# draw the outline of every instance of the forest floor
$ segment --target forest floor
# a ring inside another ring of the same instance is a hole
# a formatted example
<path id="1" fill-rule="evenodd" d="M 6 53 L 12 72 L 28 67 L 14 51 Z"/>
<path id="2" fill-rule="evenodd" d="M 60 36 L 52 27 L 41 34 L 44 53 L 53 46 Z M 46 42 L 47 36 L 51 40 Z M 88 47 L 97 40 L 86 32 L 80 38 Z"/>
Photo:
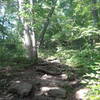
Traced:
<path id="1" fill-rule="evenodd" d="M 0 70 L 0 100 L 85 100 L 84 97 L 84 93 L 88 91 L 88 89 L 80 83 L 81 81 L 81 76 L 79 76 L 78 71 L 79 73 L 79 69 L 73 68 L 69 66 L 61 64 L 58 60 L 54 59 L 50 59 L 48 60 L 44 60 L 39 62 L 39 64 L 30 66 L 26 68 L 20 69 L 12 69 L 11 66 L 9 66 Z"/>

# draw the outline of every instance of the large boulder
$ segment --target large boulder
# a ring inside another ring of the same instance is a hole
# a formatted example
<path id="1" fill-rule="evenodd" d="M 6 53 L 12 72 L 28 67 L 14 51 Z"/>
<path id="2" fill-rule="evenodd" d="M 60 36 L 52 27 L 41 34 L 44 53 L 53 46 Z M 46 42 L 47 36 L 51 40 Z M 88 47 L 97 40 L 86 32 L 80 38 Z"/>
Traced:
<path id="1" fill-rule="evenodd" d="M 54 98 L 46 96 L 41 96 L 37 95 L 39 96 L 33 96 L 35 97 L 31 100 L 56 100 Z"/>
<path id="2" fill-rule="evenodd" d="M 10 87 L 9 90 L 9 92 L 18 94 L 19 96 L 24 97 L 29 95 L 33 87 L 32 84 L 25 82 L 15 81 L 17 82 L 13 82 Z"/>
<path id="3" fill-rule="evenodd" d="M 89 88 L 81 88 L 77 90 L 75 94 L 75 98 L 78 100 L 87 100 L 86 96 L 89 91 Z"/>
<path id="4" fill-rule="evenodd" d="M 59 98 L 65 98 L 66 96 L 66 90 L 62 88 L 57 88 L 59 89 L 52 89 L 48 91 L 48 95 L 52 97 Z"/>

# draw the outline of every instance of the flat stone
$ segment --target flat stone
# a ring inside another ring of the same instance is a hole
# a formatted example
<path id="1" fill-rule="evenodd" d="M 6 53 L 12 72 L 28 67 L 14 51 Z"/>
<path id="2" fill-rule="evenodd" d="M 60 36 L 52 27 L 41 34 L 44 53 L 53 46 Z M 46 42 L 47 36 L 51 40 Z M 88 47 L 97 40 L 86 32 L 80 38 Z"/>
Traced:
<path id="1" fill-rule="evenodd" d="M 25 82 L 15 81 L 17 82 L 12 83 L 9 89 L 9 92 L 18 94 L 18 95 L 22 97 L 27 96 L 28 96 L 32 89 L 32 84 Z"/>
<path id="2" fill-rule="evenodd" d="M 62 88 L 58 88 L 56 89 L 50 89 L 52 90 L 48 91 L 48 95 L 52 97 L 63 98 L 67 97 L 66 96 L 66 90 Z"/>
<path id="3" fill-rule="evenodd" d="M 36 96 L 31 100 L 54 100 L 56 99 L 46 96 Z M 59 99 L 58 98 L 58 100 L 59 100 Z"/>
<path id="4" fill-rule="evenodd" d="M 78 100 L 88 100 L 86 99 L 86 95 L 89 91 L 89 88 L 82 88 L 78 90 L 77 90 L 75 94 L 75 98 Z"/>
<path id="5" fill-rule="evenodd" d="M 63 100 L 65 99 L 57 98 L 54 100 Z"/>

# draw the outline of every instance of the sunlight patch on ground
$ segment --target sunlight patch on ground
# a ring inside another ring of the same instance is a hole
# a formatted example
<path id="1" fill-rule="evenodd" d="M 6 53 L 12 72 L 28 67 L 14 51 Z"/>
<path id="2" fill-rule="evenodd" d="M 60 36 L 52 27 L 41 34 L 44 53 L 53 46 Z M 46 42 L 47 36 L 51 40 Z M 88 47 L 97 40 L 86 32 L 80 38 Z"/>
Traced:
<path id="1" fill-rule="evenodd" d="M 53 78 L 53 76 L 45 74 L 45 76 L 44 74 L 41 78 L 41 80 L 45 80 L 48 79 Z"/>
<path id="2" fill-rule="evenodd" d="M 61 74 L 61 78 L 64 80 L 66 80 L 68 78 L 67 74 Z"/>
<path id="3" fill-rule="evenodd" d="M 59 89 L 59 87 L 42 87 L 41 86 L 40 91 L 39 91 L 34 95 L 44 95 L 42 94 L 47 95 L 48 95 L 48 91 L 52 90 Z"/>
<path id="4" fill-rule="evenodd" d="M 42 80 L 52 79 L 56 79 L 56 77 L 49 75 L 46 74 L 42 76 L 41 79 Z M 60 75 L 59 78 L 59 79 L 64 80 L 66 80 L 68 78 L 67 74 L 64 73 Z"/>
<path id="5" fill-rule="evenodd" d="M 86 99 L 86 95 L 89 91 L 89 89 L 88 88 L 84 88 L 82 89 L 78 89 L 80 90 L 76 91 L 75 95 L 76 99 L 81 100 L 88 100 Z"/>
<path id="6" fill-rule="evenodd" d="M 41 91 L 43 92 L 55 89 L 59 89 L 59 87 L 41 87 Z"/>

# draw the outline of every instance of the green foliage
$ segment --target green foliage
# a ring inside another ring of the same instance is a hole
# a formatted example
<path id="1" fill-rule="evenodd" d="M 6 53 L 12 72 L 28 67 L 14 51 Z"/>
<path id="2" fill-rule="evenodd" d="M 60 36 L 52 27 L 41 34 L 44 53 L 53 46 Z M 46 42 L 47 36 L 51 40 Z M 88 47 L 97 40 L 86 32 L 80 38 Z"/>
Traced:
<path id="1" fill-rule="evenodd" d="M 88 94 L 88 100 L 100 100 L 100 84 L 96 85 L 96 84 L 92 86 L 91 85 L 91 90 Z M 99 80 L 99 82 L 100 82 L 100 81 Z"/>
<path id="2" fill-rule="evenodd" d="M 79 77 L 82 77 L 84 82 L 82 82 L 88 84 L 92 91 L 89 95 L 88 93 L 89 99 L 90 100 L 99 100 L 100 98 L 97 96 L 100 94 L 100 90 L 97 89 L 100 88 L 100 85 L 96 84 L 98 83 L 98 77 L 100 70 L 100 32 L 99 21 L 95 23 L 94 24 L 94 20 L 97 18 L 94 16 L 92 11 L 94 7 L 97 12 L 95 12 L 98 16 L 99 18 L 100 16 L 100 10 L 99 12 L 100 7 L 100 3 L 99 1 L 95 4 L 92 3 L 91 0 L 58 0 L 53 14 L 46 32 L 43 45 L 39 50 L 39 56 L 43 58 L 53 57 L 58 58 L 61 62 L 61 63 L 69 65 L 75 67 L 79 69 L 78 73 Z M 26 0 L 26 2 L 23 6 L 25 10 L 20 12 L 20 14 L 18 10 L 18 5 L 16 1 L 14 0 L 2 0 L 3 4 L 2 2 L 0 6 L 2 8 L 3 7 L 5 11 L 2 13 L 1 8 L 0 10 L 1 15 L 0 16 L 0 63 L 1 65 L 3 60 L 6 63 L 4 64 L 8 63 L 8 58 L 11 65 L 18 65 L 17 67 L 21 65 L 24 66 L 30 65 L 32 62 L 25 58 L 24 59 L 25 53 L 25 49 L 24 51 L 21 39 L 23 36 L 22 29 L 23 31 L 23 26 L 19 19 L 19 15 L 23 17 L 28 20 L 33 20 L 33 25 L 29 26 L 34 28 L 34 30 L 36 34 L 36 38 L 38 42 L 39 41 L 41 33 L 44 23 L 46 20 L 49 12 L 53 4 L 52 4 L 54 0 L 35 0 L 34 6 L 30 5 L 28 0 Z M 31 7 L 32 11 L 31 13 L 30 9 Z"/>
<path id="3" fill-rule="evenodd" d="M 8 37 L 4 39 L 0 39 L 1 40 L 0 45 L 0 64 L 2 64 L 6 62 L 4 61 L 8 61 L 14 58 L 19 57 L 24 57 L 24 54 L 25 50 L 23 49 L 22 42 L 20 41 L 18 36 L 16 35 L 11 35 L 11 34 L 7 36 Z"/>

